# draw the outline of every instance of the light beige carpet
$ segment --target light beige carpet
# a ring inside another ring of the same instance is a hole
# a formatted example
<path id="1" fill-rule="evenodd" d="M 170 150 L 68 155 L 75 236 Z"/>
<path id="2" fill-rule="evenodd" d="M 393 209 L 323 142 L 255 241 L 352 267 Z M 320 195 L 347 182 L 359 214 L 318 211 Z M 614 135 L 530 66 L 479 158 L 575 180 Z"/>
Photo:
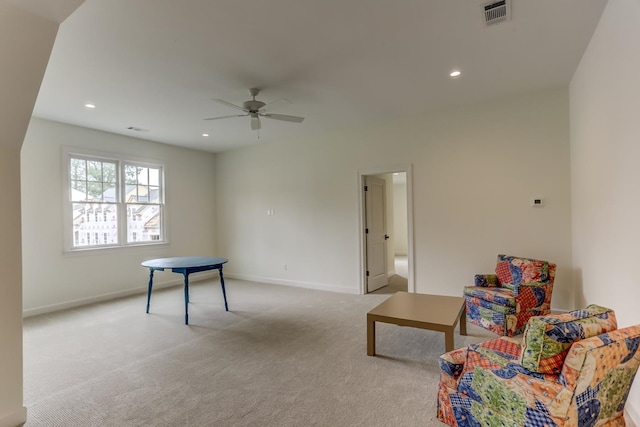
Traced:
<path id="1" fill-rule="evenodd" d="M 227 291 L 230 313 L 224 310 L 218 281 L 204 281 L 191 285 L 190 326 L 184 326 L 182 287 L 153 292 L 150 315 L 145 314 L 146 294 L 26 319 L 24 325 L 24 374 L 25 402 L 28 412 L 27 427 L 119 426 L 422 426 L 439 425 L 435 417 L 438 357 L 444 350 L 444 337 L 442 333 L 384 324 L 377 324 L 377 357 L 366 356 L 366 313 L 390 295 L 352 295 L 232 280 L 227 280 Z M 469 324 L 467 337 L 456 336 L 457 347 L 495 337 L 490 333 Z"/>

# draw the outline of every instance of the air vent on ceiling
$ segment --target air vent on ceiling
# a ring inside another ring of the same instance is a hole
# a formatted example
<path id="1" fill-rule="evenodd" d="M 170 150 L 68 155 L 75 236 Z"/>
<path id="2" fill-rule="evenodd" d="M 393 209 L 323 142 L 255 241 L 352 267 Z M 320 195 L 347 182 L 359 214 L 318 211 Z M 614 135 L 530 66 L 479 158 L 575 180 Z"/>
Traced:
<path id="1" fill-rule="evenodd" d="M 131 126 L 126 128 L 129 130 L 130 130 L 138 132 L 150 132 L 148 131 L 150 130 L 137 127 Z"/>
<path id="2" fill-rule="evenodd" d="M 485 22 L 486 25 L 490 25 L 505 21 L 505 20 L 510 19 L 511 13 L 511 0 L 504 0 L 488 3 L 483 6 L 483 10 Z"/>

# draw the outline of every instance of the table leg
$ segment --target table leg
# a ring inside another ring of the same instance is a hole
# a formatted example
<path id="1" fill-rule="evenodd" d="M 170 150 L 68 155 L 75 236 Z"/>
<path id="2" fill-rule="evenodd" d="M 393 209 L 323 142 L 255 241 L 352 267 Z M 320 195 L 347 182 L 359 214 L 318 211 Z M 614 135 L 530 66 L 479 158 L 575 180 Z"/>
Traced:
<path id="1" fill-rule="evenodd" d="M 448 352 L 453 351 L 455 346 L 454 337 L 454 329 L 452 326 L 452 328 L 446 331 L 445 332 L 445 351 Z"/>
<path id="2" fill-rule="evenodd" d="M 367 314 L 367 355 L 371 356 L 375 356 L 375 321 Z"/>
<path id="3" fill-rule="evenodd" d="M 224 280 L 222 270 L 222 266 L 220 266 L 218 270 L 219 270 L 220 281 L 223 295 L 225 307 L 226 312 L 227 311 L 229 311 L 228 308 L 227 302 L 226 295 Z"/>
<path id="4" fill-rule="evenodd" d="M 467 335 L 466 326 L 466 305 L 465 305 L 460 316 L 459 325 L 460 335 Z"/>
<path id="5" fill-rule="evenodd" d="M 154 270 L 152 269 L 150 269 L 150 276 L 148 286 L 148 296 L 147 300 L 146 313 L 149 313 L 150 305 L 150 300 L 152 289 L 153 280 Z"/>
<path id="6" fill-rule="evenodd" d="M 188 273 L 184 273 L 184 287 L 185 307 L 185 325 L 188 325 L 188 314 L 189 294 L 189 293 Z"/>

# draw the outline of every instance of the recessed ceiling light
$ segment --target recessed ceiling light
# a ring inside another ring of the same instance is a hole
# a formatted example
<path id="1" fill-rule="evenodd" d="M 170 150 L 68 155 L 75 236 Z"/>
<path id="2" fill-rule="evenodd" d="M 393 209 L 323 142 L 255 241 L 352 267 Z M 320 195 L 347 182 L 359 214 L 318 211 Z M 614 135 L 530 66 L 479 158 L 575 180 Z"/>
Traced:
<path id="1" fill-rule="evenodd" d="M 86 105 L 85 103 L 85 107 L 91 109 L 93 109 L 97 107 L 93 104 L 87 103 Z"/>
<path id="2" fill-rule="evenodd" d="M 452 77 L 458 77 L 462 74 L 461 73 L 459 70 L 454 70 L 449 74 L 451 78 Z"/>
<path id="3" fill-rule="evenodd" d="M 203 133 L 202 135 L 203 137 L 207 137 L 210 135 L 206 133 Z"/>

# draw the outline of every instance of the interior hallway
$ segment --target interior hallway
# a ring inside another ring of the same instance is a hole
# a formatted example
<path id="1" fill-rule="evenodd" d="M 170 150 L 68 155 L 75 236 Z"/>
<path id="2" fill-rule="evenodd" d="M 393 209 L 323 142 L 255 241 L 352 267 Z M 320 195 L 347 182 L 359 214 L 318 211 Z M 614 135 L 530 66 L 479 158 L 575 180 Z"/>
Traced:
<path id="1" fill-rule="evenodd" d="M 394 261 L 394 265 L 395 273 L 389 277 L 389 281 L 387 285 L 371 293 L 374 294 L 392 294 L 399 291 L 408 291 L 408 260 L 407 256 L 395 256 Z"/>

